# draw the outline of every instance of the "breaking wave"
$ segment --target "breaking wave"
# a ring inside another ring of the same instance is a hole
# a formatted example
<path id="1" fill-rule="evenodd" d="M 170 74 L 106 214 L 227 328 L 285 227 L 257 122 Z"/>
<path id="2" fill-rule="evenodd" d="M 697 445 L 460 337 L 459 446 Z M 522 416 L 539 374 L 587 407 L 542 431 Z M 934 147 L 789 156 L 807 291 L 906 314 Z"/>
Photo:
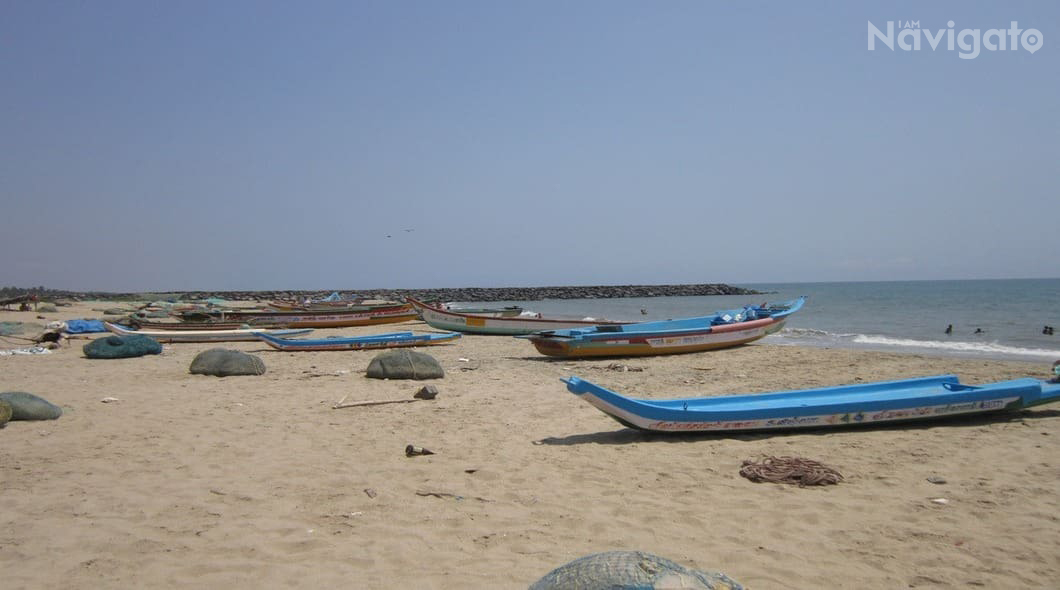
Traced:
<path id="1" fill-rule="evenodd" d="M 946 355 L 1018 359 L 1027 360 L 1052 360 L 1060 358 L 1060 350 L 1020 347 L 985 341 L 948 341 L 926 340 L 862 334 L 839 334 L 813 329 L 796 328 L 783 330 L 779 333 L 769 337 L 770 341 L 776 344 L 820 346 L 828 346 L 846 348 L 860 348 L 886 351 L 934 353 Z"/>

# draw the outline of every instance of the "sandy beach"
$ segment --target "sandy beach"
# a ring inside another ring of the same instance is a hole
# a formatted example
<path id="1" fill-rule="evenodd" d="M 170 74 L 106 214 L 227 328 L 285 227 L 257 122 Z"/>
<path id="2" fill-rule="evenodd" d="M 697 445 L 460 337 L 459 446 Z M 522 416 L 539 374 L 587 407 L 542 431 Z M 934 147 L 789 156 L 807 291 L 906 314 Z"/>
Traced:
<path id="1" fill-rule="evenodd" d="M 0 433 L 0 587 L 18 588 L 525 588 L 555 567 L 587 554 L 621 548 L 647 551 L 696 569 L 724 572 L 749 588 L 1054 588 L 1060 575 L 1060 407 L 1049 406 L 1012 415 L 889 428 L 773 434 L 661 436 L 628 430 L 567 392 L 560 378 L 575 375 L 637 397 L 675 397 L 770 391 L 950 373 L 971 384 L 1021 377 L 1049 378 L 1049 364 L 1001 362 L 757 344 L 727 350 L 661 357 L 573 361 L 544 358 L 526 341 L 508 337 L 464 336 L 454 344 L 418 349 L 440 360 L 447 377 L 429 382 L 368 380 L 363 373 L 375 352 L 279 352 L 255 342 L 165 345 L 161 355 L 119 360 L 87 360 L 79 337 L 51 354 L 0 357 L 0 391 L 28 391 L 64 407 L 58 421 L 11 422 Z M 803 456 L 835 467 L 846 479 L 837 486 L 807 487 L 751 482 L 738 474 L 742 461 L 773 455 Z M 268 367 L 264 376 L 219 378 L 188 374 L 195 354 L 218 346 L 258 354 Z M 84 302 L 49 313 L 0 311 L 0 321 L 48 321 L 101 316 L 97 310 L 114 303 Z M 406 400 L 428 382 L 439 389 L 437 400 L 332 410 L 338 400 Z M 315 331 L 314 336 L 432 329 L 421 321 L 393 325 Z M 431 449 L 434 455 L 406 457 L 408 443 Z M 0 348 L 24 347 L 26 342 L 0 337 Z"/>

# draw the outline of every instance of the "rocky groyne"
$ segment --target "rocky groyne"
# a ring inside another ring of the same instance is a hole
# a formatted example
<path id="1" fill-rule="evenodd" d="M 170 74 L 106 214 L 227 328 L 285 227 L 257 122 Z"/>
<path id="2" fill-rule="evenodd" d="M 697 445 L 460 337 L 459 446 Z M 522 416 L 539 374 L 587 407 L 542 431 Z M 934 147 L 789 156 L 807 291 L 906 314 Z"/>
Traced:
<path id="1" fill-rule="evenodd" d="M 504 287 L 478 287 L 422 289 L 339 289 L 316 291 L 296 290 L 242 291 L 193 291 L 158 293 L 112 293 L 60 291 L 40 288 L 29 290 L 10 290 L 35 294 L 40 300 L 65 298 L 114 300 L 177 299 L 188 300 L 215 297 L 231 300 L 303 300 L 307 298 L 322 298 L 336 290 L 346 296 L 357 296 L 372 299 L 401 300 L 408 295 L 422 300 L 476 302 L 507 301 L 532 301 L 546 299 L 582 299 L 633 298 L 677 296 L 744 295 L 761 294 L 757 291 L 723 284 L 677 284 L 673 285 L 612 285 L 590 286 Z"/>
<path id="2" fill-rule="evenodd" d="M 427 300 L 474 302 L 509 301 L 532 301 L 546 299 L 584 299 L 633 298 L 675 296 L 738 295 L 758 293 L 756 291 L 720 284 L 687 284 L 683 285 L 635 285 L 520 287 L 480 288 L 463 288 L 360 291 L 360 295 L 380 299 L 400 299 L 406 296 Z"/>

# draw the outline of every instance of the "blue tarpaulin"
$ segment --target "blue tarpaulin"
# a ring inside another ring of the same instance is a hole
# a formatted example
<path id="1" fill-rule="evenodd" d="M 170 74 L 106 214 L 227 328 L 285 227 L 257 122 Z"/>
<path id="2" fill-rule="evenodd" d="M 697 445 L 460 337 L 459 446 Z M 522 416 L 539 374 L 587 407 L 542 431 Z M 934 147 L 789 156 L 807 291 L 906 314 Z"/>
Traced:
<path id="1" fill-rule="evenodd" d="M 105 332 L 107 331 L 101 320 L 74 319 L 65 321 L 66 325 L 65 331 L 68 333 L 88 333 Z"/>

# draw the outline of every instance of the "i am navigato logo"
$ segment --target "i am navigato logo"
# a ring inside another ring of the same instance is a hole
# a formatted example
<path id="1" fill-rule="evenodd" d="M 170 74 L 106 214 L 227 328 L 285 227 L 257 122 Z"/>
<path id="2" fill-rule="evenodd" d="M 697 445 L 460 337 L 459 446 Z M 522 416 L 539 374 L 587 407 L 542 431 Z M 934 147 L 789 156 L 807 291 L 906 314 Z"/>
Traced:
<path id="1" fill-rule="evenodd" d="M 1011 21 L 1008 29 L 968 29 L 954 30 L 955 22 L 951 20 L 947 22 L 947 28 L 933 31 L 921 28 L 920 21 L 902 20 L 886 22 L 886 34 L 868 20 L 868 51 L 877 50 L 877 42 L 895 52 L 895 46 L 904 51 L 919 51 L 925 46 L 933 51 L 944 45 L 945 50 L 956 51 L 961 59 L 973 59 L 979 56 L 981 50 L 994 51 L 1015 51 L 1021 48 L 1033 54 L 1043 47 L 1043 35 L 1038 29 L 1020 29 L 1017 21 Z"/>

